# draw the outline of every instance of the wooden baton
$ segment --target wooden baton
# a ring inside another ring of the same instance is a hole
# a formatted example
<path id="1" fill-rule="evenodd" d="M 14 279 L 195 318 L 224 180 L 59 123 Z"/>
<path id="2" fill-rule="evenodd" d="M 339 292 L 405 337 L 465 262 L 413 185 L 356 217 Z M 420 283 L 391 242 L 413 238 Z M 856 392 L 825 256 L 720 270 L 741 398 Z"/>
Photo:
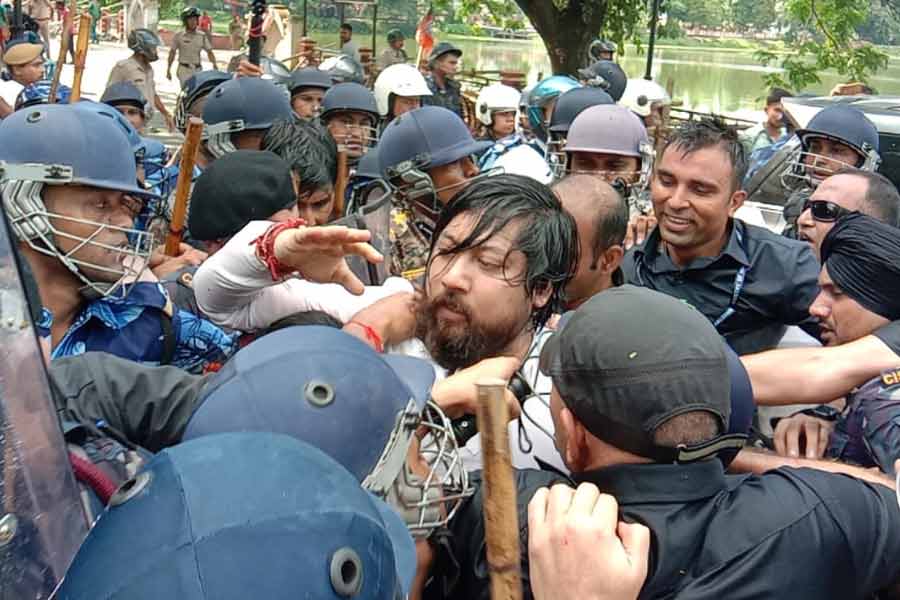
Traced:
<path id="1" fill-rule="evenodd" d="M 77 0 L 72 0 L 68 11 L 63 21 L 62 29 L 62 33 L 60 37 L 60 46 L 58 58 L 51 85 L 49 94 L 48 103 L 56 103 L 58 89 L 62 71 L 69 45 L 69 32 L 71 28 L 75 13 L 77 10 Z"/>
<path id="2" fill-rule="evenodd" d="M 80 100 L 82 79 L 85 68 L 86 60 L 86 56 L 89 44 L 89 36 L 92 17 L 85 12 L 80 16 L 76 43 L 75 56 L 74 75 L 70 99 L 70 104 Z"/>
<path id="3" fill-rule="evenodd" d="M 195 162 L 202 136 L 203 128 L 203 121 L 196 117 L 191 117 L 187 125 L 184 142 L 181 149 L 181 159 L 179 165 L 179 172 L 176 187 L 173 211 L 165 244 L 165 253 L 169 256 L 178 256 L 187 210 L 188 199 L 191 187 Z"/>
<path id="4" fill-rule="evenodd" d="M 483 463 L 483 506 L 488 569 L 490 577 L 492 600 L 522 600 L 520 549 L 516 489 L 511 465 L 508 429 L 508 409 L 505 397 L 506 381 L 490 379 L 476 383 L 478 401 L 477 414 L 478 429 L 480 433 Z"/>
<path id="5" fill-rule="evenodd" d="M 337 170 L 336 179 L 334 187 L 334 205 L 333 212 L 336 217 L 340 218 L 344 216 L 345 195 L 349 176 L 347 150 L 345 145 L 338 145 L 337 152 Z"/>

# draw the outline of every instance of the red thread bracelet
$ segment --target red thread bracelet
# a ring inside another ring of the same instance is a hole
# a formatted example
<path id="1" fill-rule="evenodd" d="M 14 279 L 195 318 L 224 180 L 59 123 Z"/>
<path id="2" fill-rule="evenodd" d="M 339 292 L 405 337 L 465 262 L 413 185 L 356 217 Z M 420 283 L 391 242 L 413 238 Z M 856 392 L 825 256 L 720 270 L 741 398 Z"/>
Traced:
<path id="1" fill-rule="evenodd" d="M 251 241 L 249 245 L 256 245 L 256 255 L 266 267 L 274 281 L 278 281 L 291 274 L 298 271 L 296 269 L 282 264 L 278 260 L 275 254 L 274 244 L 277 237 L 281 232 L 290 229 L 294 229 L 306 225 L 306 221 L 301 218 L 295 218 L 288 221 L 271 225 L 262 235 Z"/>
<path id="2" fill-rule="evenodd" d="M 381 337 L 374 328 L 358 321 L 351 320 L 346 324 L 354 324 L 362 328 L 368 341 L 372 344 L 378 353 L 384 353 L 384 345 Z"/>

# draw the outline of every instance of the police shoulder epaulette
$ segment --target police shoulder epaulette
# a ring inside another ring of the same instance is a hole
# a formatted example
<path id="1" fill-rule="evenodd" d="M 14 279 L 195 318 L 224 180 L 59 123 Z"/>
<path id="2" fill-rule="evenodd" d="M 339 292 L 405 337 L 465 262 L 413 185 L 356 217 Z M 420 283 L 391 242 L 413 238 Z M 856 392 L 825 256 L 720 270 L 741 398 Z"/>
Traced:
<path id="1" fill-rule="evenodd" d="M 881 376 L 881 381 L 883 386 L 892 386 L 900 384 L 900 367 L 897 367 L 882 371 Z"/>

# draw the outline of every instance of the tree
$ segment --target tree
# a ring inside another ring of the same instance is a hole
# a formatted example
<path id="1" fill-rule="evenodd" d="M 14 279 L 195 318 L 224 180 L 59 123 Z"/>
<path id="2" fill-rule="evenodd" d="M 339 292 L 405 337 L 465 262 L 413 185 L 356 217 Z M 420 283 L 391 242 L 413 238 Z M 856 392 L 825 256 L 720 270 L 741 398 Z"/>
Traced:
<path id="1" fill-rule="evenodd" d="M 516 15 L 515 5 L 525 14 L 541 38 L 547 50 L 554 74 L 574 74 L 588 62 L 588 46 L 602 33 L 623 47 L 625 40 L 637 40 L 639 34 L 645 32 L 646 20 L 645 0 L 516 0 L 515 4 L 498 0 L 460 0 L 456 15 L 471 15 L 487 8 L 498 21 L 512 25 Z M 451 0 L 438 0 L 435 5 L 442 8 L 449 6 Z"/>
<path id="2" fill-rule="evenodd" d="M 784 8 L 790 27 L 787 38 L 796 40 L 791 45 L 791 54 L 780 55 L 770 50 L 757 51 L 755 58 L 764 65 L 779 65 L 784 73 L 769 73 L 764 78 L 768 86 L 788 87 L 800 91 L 809 85 L 821 82 L 818 73 L 824 70 L 833 69 L 851 81 L 867 81 L 868 76 L 888 66 L 888 56 L 870 43 L 861 41 L 856 30 L 866 23 L 869 16 L 870 0 L 785 0 Z"/>
<path id="3" fill-rule="evenodd" d="M 733 22 L 737 28 L 743 31 L 763 31 L 769 28 L 776 22 L 777 16 L 777 6 L 775 0 L 733 0 L 731 6 L 731 11 Z"/>

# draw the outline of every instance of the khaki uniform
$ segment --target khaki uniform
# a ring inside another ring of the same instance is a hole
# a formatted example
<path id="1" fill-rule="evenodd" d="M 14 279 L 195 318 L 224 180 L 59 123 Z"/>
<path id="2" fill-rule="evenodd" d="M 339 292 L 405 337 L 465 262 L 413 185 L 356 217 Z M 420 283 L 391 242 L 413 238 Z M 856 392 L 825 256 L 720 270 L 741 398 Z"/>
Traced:
<path id="1" fill-rule="evenodd" d="M 229 25 L 229 31 L 231 38 L 231 44 L 232 50 L 240 50 L 244 44 L 243 24 L 238 21 L 232 21 Z"/>
<path id="2" fill-rule="evenodd" d="M 413 281 L 422 276 L 428 260 L 430 249 L 430 243 L 426 236 L 415 226 L 414 218 L 411 208 L 396 205 L 391 209 L 390 240 L 392 246 L 390 272 L 393 276 L 402 276 Z"/>
<path id="3" fill-rule="evenodd" d="M 49 51 L 50 36 L 49 29 L 49 25 L 53 10 L 53 6 L 50 0 L 31 0 L 26 3 L 26 13 L 36 21 L 39 27 L 39 34 L 44 41 L 46 49 Z"/>
<path id="4" fill-rule="evenodd" d="M 407 53 L 403 49 L 395 50 L 389 47 L 384 50 L 379 56 L 377 63 L 378 70 L 382 70 L 394 64 L 407 63 L 408 59 Z"/>
<path id="5" fill-rule="evenodd" d="M 177 33 L 173 38 L 172 51 L 178 53 L 178 59 L 177 76 L 182 86 L 192 75 L 202 70 L 201 59 L 201 51 L 211 51 L 211 46 L 209 37 L 199 29 L 193 32 L 182 31 Z"/>
<path id="6" fill-rule="evenodd" d="M 114 83 L 125 81 L 130 82 L 140 89 L 146 99 L 146 117 L 148 121 L 152 117 L 154 110 L 156 94 L 154 72 L 151 65 L 143 66 L 134 55 L 126 59 L 120 61 L 113 67 L 106 85 L 107 88 Z"/>

